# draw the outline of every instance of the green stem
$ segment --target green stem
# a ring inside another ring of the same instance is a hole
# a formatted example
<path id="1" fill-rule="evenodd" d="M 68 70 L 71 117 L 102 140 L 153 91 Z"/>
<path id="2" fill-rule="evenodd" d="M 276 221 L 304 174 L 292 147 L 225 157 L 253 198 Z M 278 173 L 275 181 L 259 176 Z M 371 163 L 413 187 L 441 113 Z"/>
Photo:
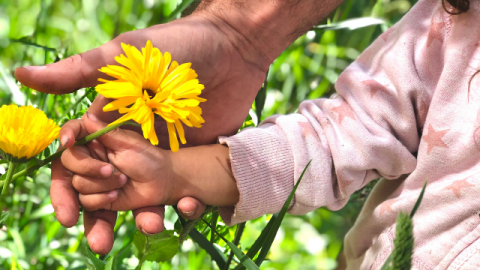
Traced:
<path id="1" fill-rule="evenodd" d="M 3 202 L 6 195 L 7 195 L 10 182 L 11 182 L 14 175 L 15 170 L 17 169 L 18 163 L 10 162 L 9 165 L 6 178 L 4 182 L 2 191 L 0 197 L 0 212 L 2 212 Z"/>
<path id="2" fill-rule="evenodd" d="M 143 252 L 141 257 L 139 263 L 135 269 L 136 270 L 141 270 L 145 261 L 146 257 L 147 252 L 148 254 L 149 248 L 149 238 L 148 236 L 144 236 L 146 237 L 146 243 L 143 248 Z"/>
<path id="3" fill-rule="evenodd" d="M 71 111 L 77 108 L 78 105 L 92 92 L 94 88 L 88 88 L 85 90 L 85 94 L 81 97 L 72 105 L 66 110 L 65 111 L 67 115 L 70 111 Z"/>
<path id="4" fill-rule="evenodd" d="M 38 164 L 28 167 L 12 176 L 14 181 L 19 178 L 27 175 L 33 172 L 43 166 L 50 163 L 60 157 L 65 150 L 63 149 L 43 160 Z M 138 125 L 134 123 L 129 121 L 118 123 L 114 125 L 108 126 L 94 133 L 93 133 L 78 141 L 74 145 L 76 146 L 85 144 L 123 125 Z"/>
<path id="5" fill-rule="evenodd" d="M 187 238 L 189 234 L 196 226 L 202 219 L 205 215 L 214 211 L 215 210 L 215 206 L 207 206 L 203 214 L 199 218 L 195 220 L 191 220 L 187 221 L 185 225 L 183 227 L 179 235 L 179 242 L 181 246 L 183 243 Z"/>

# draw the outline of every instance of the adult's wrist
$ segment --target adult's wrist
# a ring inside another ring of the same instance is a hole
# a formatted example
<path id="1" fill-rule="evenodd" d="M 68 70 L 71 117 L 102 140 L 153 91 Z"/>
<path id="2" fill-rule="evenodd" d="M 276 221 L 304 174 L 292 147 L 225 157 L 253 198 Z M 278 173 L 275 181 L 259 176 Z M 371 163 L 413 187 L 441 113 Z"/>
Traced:
<path id="1" fill-rule="evenodd" d="M 300 0 L 203 0 L 193 15 L 202 16 L 206 18 L 226 36 L 236 50 L 241 54 L 245 61 L 254 64 L 265 72 L 278 55 L 296 39 L 310 29 L 329 14 L 342 0 Z"/>

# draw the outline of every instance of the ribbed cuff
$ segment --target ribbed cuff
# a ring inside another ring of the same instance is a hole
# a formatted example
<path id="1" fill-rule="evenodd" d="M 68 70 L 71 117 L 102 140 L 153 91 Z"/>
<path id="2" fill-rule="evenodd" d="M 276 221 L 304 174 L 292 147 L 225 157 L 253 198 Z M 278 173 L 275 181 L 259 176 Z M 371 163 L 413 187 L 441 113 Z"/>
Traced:
<path id="1" fill-rule="evenodd" d="M 282 129 L 276 125 L 272 124 L 265 124 L 260 127 L 246 129 L 236 135 L 229 137 L 219 137 L 219 143 L 228 145 L 230 152 L 231 163 L 233 174 L 237 182 L 237 186 L 240 194 L 238 203 L 233 207 L 219 207 L 219 212 L 224 222 L 229 226 L 259 217 L 266 214 L 279 212 L 287 199 L 294 186 L 294 162 L 292 150 Z"/>

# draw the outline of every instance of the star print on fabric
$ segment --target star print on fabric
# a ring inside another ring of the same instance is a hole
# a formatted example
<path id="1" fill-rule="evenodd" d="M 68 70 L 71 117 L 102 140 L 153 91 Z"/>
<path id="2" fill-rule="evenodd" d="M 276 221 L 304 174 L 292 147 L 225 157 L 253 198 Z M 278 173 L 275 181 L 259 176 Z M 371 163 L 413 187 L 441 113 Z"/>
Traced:
<path id="1" fill-rule="evenodd" d="M 334 112 L 338 114 L 338 120 L 340 124 L 342 123 L 343 119 L 347 117 L 353 119 L 351 120 L 356 120 L 356 118 L 353 111 L 350 107 L 346 102 L 342 102 L 338 107 L 335 107 L 331 110 Z"/>
<path id="2" fill-rule="evenodd" d="M 390 95 L 387 90 L 385 85 L 380 84 L 378 81 L 370 79 L 370 80 L 361 81 L 362 84 L 367 85 L 370 89 L 371 98 L 378 92 L 380 92 Z"/>
<path id="3" fill-rule="evenodd" d="M 427 40 L 427 47 L 429 47 L 431 43 L 435 40 L 437 40 L 442 43 L 443 43 L 443 38 L 442 29 L 444 28 L 445 24 L 444 22 L 432 22 Z"/>
<path id="4" fill-rule="evenodd" d="M 380 218 L 384 213 L 394 213 L 394 212 L 391 207 L 397 201 L 393 199 L 383 202 L 380 206 L 379 214 Z"/>
<path id="5" fill-rule="evenodd" d="M 424 135 L 421 139 L 426 142 L 428 146 L 427 150 L 427 154 L 429 154 L 431 150 L 435 147 L 449 148 L 448 147 L 444 142 L 442 138 L 446 133 L 450 131 L 450 129 L 440 130 L 441 131 L 436 131 L 430 123 L 428 129 L 428 134 Z"/>
<path id="6" fill-rule="evenodd" d="M 461 189 L 471 187 L 472 187 L 476 186 L 470 183 L 465 179 L 463 180 L 458 180 L 453 182 L 453 183 L 446 187 L 441 190 L 450 190 L 454 192 L 455 197 L 460 198 L 461 194 Z"/>
<path id="7" fill-rule="evenodd" d="M 298 124 L 302 127 L 303 131 L 302 136 L 305 137 L 309 136 L 310 135 L 316 138 L 317 138 L 317 134 L 316 132 L 310 124 L 311 123 L 305 122 L 299 122 Z"/>
<path id="8" fill-rule="evenodd" d="M 393 26 L 391 27 L 381 35 L 381 37 L 385 42 L 387 41 L 389 36 L 389 35 L 397 28 Z"/>

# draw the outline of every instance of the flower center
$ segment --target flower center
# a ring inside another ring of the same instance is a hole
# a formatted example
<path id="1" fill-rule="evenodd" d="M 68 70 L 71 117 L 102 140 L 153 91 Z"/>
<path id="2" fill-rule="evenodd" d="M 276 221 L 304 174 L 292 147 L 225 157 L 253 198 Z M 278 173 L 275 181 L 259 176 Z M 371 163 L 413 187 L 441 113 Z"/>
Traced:
<path id="1" fill-rule="evenodd" d="M 144 89 L 144 91 L 146 91 L 150 98 L 153 99 L 155 97 L 156 93 L 153 91 L 148 89 Z"/>

